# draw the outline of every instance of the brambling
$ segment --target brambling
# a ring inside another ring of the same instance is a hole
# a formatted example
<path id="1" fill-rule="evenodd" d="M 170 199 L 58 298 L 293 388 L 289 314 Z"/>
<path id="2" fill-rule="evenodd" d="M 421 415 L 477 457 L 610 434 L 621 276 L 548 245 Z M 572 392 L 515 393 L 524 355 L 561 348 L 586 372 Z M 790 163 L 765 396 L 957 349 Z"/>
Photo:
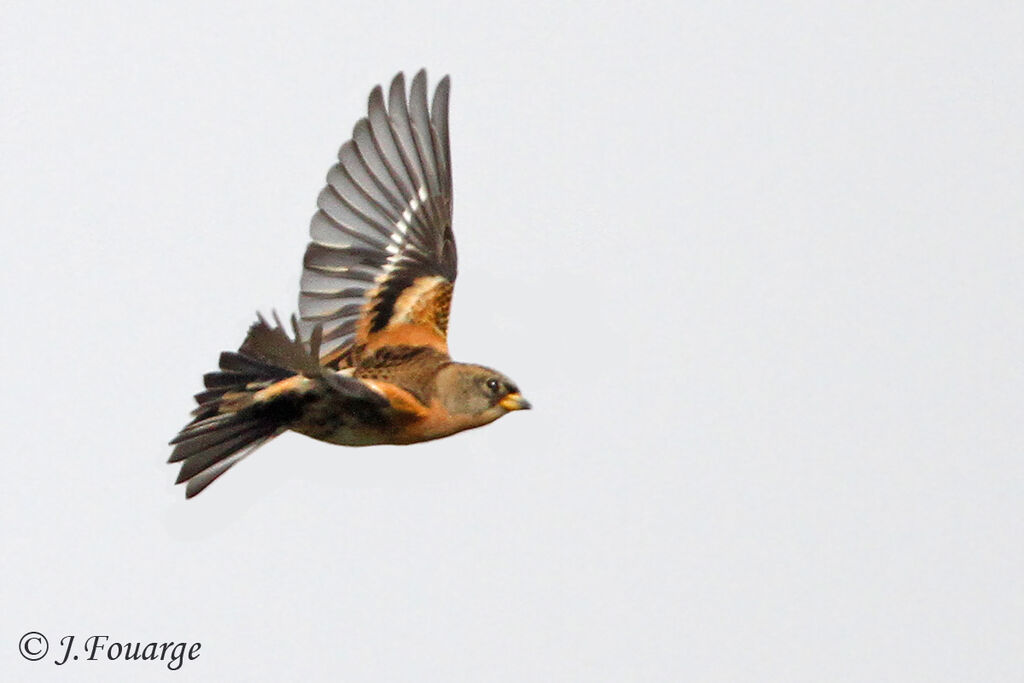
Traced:
<path id="1" fill-rule="evenodd" d="M 237 352 L 222 352 L 218 370 L 204 375 L 205 390 L 195 395 L 194 417 L 172 441 L 171 463 L 182 462 L 177 483 L 187 482 L 186 497 L 193 497 L 251 452 L 288 429 L 325 442 L 350 446 L 419 443 L 487 424 L 510 412 L 531 408 L 512 380 L 485 366 L 455 362 L 449 357 L 446 333 L 458 261 L 452 227 L 452 190 L 448 116 L 450 82 L 447 76 L 438 83 L 428 109 L 426 72 L 421 70 L 413 78 L 407 97 L 404 76 L 400 73 L 392 80 L 387 97 L 379 85 L 370 93 L 367 116 L 356 123 L 350 140 L 343 144 L 319 197 L 303 262 L 298 320 L 292 315 L 290 335 L 275 314 L 272 324 L 259 315 Z"/>

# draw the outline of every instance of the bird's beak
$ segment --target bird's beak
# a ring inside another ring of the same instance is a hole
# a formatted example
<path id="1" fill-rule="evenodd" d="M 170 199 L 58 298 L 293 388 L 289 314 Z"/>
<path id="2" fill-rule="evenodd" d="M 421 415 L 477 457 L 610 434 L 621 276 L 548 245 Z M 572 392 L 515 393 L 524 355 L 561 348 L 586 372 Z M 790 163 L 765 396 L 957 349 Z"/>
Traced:
<path id="1" fill-rule="evenodd" d="M 531 408 L 531 404 L 518 392 L 509 394 L 502 399 L 499 403 L 502 407 L 509 411 L 523 410 L 527 410 Z"/>

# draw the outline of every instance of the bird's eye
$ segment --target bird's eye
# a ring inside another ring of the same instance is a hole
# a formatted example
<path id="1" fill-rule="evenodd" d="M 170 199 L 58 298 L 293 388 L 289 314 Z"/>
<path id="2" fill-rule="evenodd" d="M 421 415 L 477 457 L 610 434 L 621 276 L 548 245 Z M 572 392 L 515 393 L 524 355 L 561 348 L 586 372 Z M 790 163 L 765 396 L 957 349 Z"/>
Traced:
<path id="1" fill-rule="evenodd" d="M 501 386 L 499 380 L 494 378 L 487 380 L 486 385 L 489 390 L 493 393 L 497 394 L 501 390 Z"/>

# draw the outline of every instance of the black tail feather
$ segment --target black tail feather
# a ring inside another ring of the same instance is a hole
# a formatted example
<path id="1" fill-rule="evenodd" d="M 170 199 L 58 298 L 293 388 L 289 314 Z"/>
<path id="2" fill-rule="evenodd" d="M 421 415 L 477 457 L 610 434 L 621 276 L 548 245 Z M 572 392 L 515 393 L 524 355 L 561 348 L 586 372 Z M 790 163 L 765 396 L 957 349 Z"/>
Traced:
<path id="1" fill-rule="evenodd" d="M 176 483 L 181 483 L 195 476 L 204 470 L 257 441 L 263 440 L 274 434 L 281 426 L 251 417 L 247 419 L 225 421 L 222 426 L 191 439 L 180 442 L 171 457 L 183 461 Z"/>
<path id="2" fill-rule="evenodd" d="M 180 461 L 201 451 L 248 430 L 251 426 L 250 421 L 238 414 L 228 414 L 205 420 L 188 426 L 170 442 L 175 447 L 168 461 L 172 463 Z"/>
<path id="3" fill-rule="evenodd" d="M 186 486 L 186 498 L 192 498 L 203 490 L 226 471 L 276 434 L 273 433 L 267 436 L 256 439 L 234 452 L 226 455 L 220 460 L 212 464 L 189 480 Z"/>
<path id="4" fill-rule="evenodd" d="M 215 479 L 250 452 L 284 430 L 284 426 L 272 419 L 267 419 L 266 411 L 256 411 L 250 408 L 237 413 L 229 413 L 193 422 L 180 432 L 171 442 L 175 446 L 169 459 L 170 463 L 182 462 L 176 483 L 188 482 L 185 496 L 190 498 L 199 493 Z"/>
<path id="5" fill-rule="evenodd" d="M 194 419 L 170 442 L 174 447 L 169 459 L 170 463 L 182 462 L 176 484 L 187 482 L 186 497 L 193 497 L 237 462 L 261 445 L 285 430 L 289 421 L 295 417 L 296 407 L 287 402 L 253 403 L 251 395 L 275 382 L 300 374 L 311 376 L 321 373 L 317 355 L 321 335 L 319 327 L 313 331 L 309 351 L 299 337 L 296 320 L 291 320 L 297 337 L 290 339 L 275 314 L 276 327 L 272 327 L 261 317 L 251 328 L 239 352 L 223 352 L 219 359 L 219 370 L 203 375 L 205 390 L 194 395 L 198 406 L 193 412 Z"/>
<path id="6" fill-rule="evenodd" d="M 223 395 L 224 391 L 223 389 L 212 389 L 200 392 L 194 395 L 194 400 L 200 405 L 213 401 L 219 398 Z"/>
<path id="7" fill-rule="evenodd" d="M 214 379 L 224 374 L 238 374 L 262 377 L 274 377 L 283 378 L 296 373 L 295 369 L 272 363 L 244 352 L 235 352 L 225 351 L 220 354 L 219 367 L 224 372 L 212 372 L 203 377 L 205 383 L 208 377 Z"/>

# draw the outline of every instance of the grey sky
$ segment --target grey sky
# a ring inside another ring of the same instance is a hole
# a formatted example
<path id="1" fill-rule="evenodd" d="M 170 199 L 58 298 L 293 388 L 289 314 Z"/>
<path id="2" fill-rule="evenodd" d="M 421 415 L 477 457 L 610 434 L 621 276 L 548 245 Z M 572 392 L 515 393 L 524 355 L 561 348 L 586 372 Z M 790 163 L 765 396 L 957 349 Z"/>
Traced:
<path id="1" fill-rule="evenodd" d="M 1024 125 L 1024 11 L 1015 3 L 965 3 L 940 10 L 916 3 L 695 3 L 513 4 L 466 10 L 458 3 L 376 3 L 235 7 L 202 3 L 7 4 L 0 17 L 0 296 L 5 314 L 2 533 L 0 669 L 20 680 L 163 680 L 172 674 L 155 662 L 25 662 L 16 651 L 22 633 L 105 635 L 119 641 L 200 640 L 203 654 L 177 673 L 191 680 L 498 681 L 1019 681 L 1024 674 L 1024 362 Z M 509 373 L 536 409 L 424 446 L 343 449 L 288 434 L 255 453 L 194 500 L 185 502 L 164 444 L 186 420 L 191 397 L 221 350 L 236 348 L 256 310 L 294 311 L 307 226 L 326 172 L 375 84 L 420 68 L 452 77 L 451 132 L 460 270 L 449 335 L 453 355 Z"/>

